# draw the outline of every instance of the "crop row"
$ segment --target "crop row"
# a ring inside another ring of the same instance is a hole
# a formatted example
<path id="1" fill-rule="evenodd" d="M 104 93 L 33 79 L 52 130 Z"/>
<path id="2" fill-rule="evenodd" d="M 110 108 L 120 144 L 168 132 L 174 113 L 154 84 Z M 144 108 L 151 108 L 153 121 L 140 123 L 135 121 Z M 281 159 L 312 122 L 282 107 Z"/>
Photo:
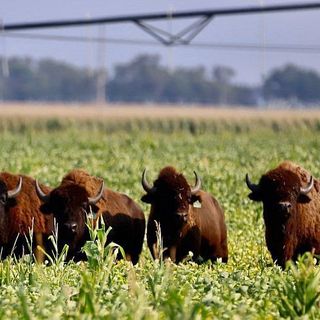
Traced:
<path id="1" fill-rule="evenodd" d="M 187 118 L 165 119 L 104 119 L 100 120 L 94 119 L 83 119 L 79 120 L 69 119 L 65 119 L 58 117 L 52 117 L 40 119 L 25 119 L 22 117 L 2 117 L 0 120 L 0 132 L 24 133 L 28 131 L 43 132 L 54 132 L 67 130 L 71 128 L 76 130 L 81 129 L 107 133 L 120 132 L 138 132 L 142 130 L 147 132 L 172 133 L 179 131 L 186 132 L 193 134 L 213 133 L 230 132 L 234 133 L 249 132 L 253 132 L 257 130 L 266 130 L 276 132 L 282 132 L 298 130 L 311 131 L 320 131 L 320 119 L 303 118 L 298 120 L 288 118 L 287 120 L 279 119 L 260 118 L 254 119 L 207 119 L 193 119 Z"/>

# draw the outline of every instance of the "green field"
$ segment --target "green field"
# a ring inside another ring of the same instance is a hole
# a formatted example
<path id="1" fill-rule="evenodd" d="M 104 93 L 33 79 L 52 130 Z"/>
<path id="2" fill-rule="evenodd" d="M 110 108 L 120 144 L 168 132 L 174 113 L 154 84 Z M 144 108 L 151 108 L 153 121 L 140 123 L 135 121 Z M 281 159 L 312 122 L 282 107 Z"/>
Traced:
<path id="1" fill-rule="evenodd" d="M 194 183 L 193 169 L 203 178 L 203 188 L 213 194 L 220 202 L 225 210 L 229 241 L 229 262 L 198 265 L 190 261 L 175 265 L 169 262 L 153 261 L 145 245 L 139 264 L 134 267 L 126 261 L 114 262 L 112 251 L 105 251 L 98 247 L 104 240 L 93 242 L 88 250 L 91 255 L 89 262 L 64 264 L 58 257 L 51 266 L 36 265 L 27 257 L 19 261 L 10 258 L 0 263 L 0 319 L 100 319 L 266 319 L 276 319 L 304 315 L 316 319 L 320 318 L 318 295 L 320 290 L 319 269 L 313 266 L 313 260 L 307 259 L 283 272 L 273 264 L 265 245 L 261 205 L 251 202 L 247 197 L 248 191 L 244 182 L 245 173 L 249 172 L 252 180 L 257 181 L 262 173 L 286 159 L 296 161 L 310 171 L 316 177 L 320 177 L 320 139 L 319 122 L 312 123 L 300 121 L 285 124 L 260 120 L 261 129 L 253 119 L 244 123 L 228 123 L 180 121 L 167 122 L 153 120 L 148 127 L 140 120 L 109 125 L 91 121 L 84 125 L 74 124 L 63 125 L 59 119 L 47 120 L 46 125 L 15 123 L 0 126 L 1 136 L 0 144 L 1 150 L 0 165 L 2 170 L 31 175 L 52 186 L 56 186 L 67 171 L 76 167 L 85 168 L 90 174 L 102 177 L 109 188 L 126 193 L 140 203 L 147 215 L 149 207 L 140 201 L 143 191 L 140 182 L 142 170 L 147 167 L 150 180 L 154 179 L 161 168 L 169 164 L 184 172 L 191 184 Z"/>

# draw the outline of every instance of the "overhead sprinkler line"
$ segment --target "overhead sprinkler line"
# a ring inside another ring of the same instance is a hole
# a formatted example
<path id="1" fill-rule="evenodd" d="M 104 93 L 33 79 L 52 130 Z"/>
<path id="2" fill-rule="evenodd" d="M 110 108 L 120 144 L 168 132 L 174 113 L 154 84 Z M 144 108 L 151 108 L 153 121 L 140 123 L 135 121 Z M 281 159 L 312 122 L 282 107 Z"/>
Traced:
<path id="1" fill-rule="evenodd" d="M 240 8 L 224 9 L 208 10 L 190 11 L 166 13 L 151 14 L 110 17 L 91 19 L 62 20 L 38 22 L 20 23 L 3 25 L 4 31 L 17 30 L 34 29 L 56 27 L 66 27 L 87 25 L 94 24 L 102 24 L 115 23 L 132 22 L 142 20 L 158 20 L 170 18 L 172 19 L 183 18 L 189 18 L 203 16 L 233 15 L 242 14 L 253 14 L 267 12 L 275 12 L 299 10 L 303 10 L 320 9 L 320 2 L 313 2 L 313 3 L 281 5 L 277 5 L 261 7 L 252 7 Z"/>
<path id="2" fill-rule="evenodd" d="M 287 11 L 320 9 L 320 2 L 313 2 L 313 3 L 278 5 L 265 6 L 265 7 L 257 6 L 242 8 L 221 9 L 209 10 L 190 11 L 149 14 L 134 15 L 110 17 L 106 17 L 90 19 L 61 20 L 37 22 L 30 22 L 9 24 L 5 24 L 1 26 L 2 31 L 9 31 L 26 30 L 46 28 L 71 27 L 100 24 L 128 23 L 129 22 L 134 23 L 159 41 L 165 45 L 172 45 L 184 43 L 185 44 L 190 43 L 193 38 L 210 22 L 213 17 L 221 16 L 236 15 L 253 14 L 279 12 Z M 152 21 L 168 19 L 180 19 L 183 18 L 199 18 L 199 21 L 191 25 L 178 34 L 173 34 L 146 24 L 146 21 Z M 167 32 L 167 36 L 163 34 Z"/>

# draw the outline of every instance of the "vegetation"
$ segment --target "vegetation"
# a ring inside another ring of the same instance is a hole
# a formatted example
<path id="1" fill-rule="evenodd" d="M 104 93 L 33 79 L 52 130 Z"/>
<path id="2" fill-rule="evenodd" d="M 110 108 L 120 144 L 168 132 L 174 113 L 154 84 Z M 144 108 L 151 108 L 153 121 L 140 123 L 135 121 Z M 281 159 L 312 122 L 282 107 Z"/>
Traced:
<path id="1" fill-rule="evenodd" d="M 315 71 L 303 69 L 293 65 L 287 65 L 283 67 L 273 70 L 263 84 L 263 90 L 266 98 L 274 100 L 276 99 L 288 101 L 292 103 L 302 102 L 310 104 L 320 101 L 320 76 Z"/>
<path id="2" fill-rule="evenodd" d="M 130 105 L 112 105 L 102 106 L 93 104 L 79 105 L 40 104 L 36 106 L 29 104 L 4 104 L 0 109 L 0 132 L 15 132 L 26 133 L 31 131 L 40 132 L 56 132 L 68 130 L 88 130 L 93 132 L 109 134 L 121 132 L 134 133 L 138 131 L 163 133 L 170 134 L 178 131 L 189 132 L 193 134 L 203 134 L 210 133 L 215 134 L 227 132 L 235 133 L 268 130 L 276 132 L 283 132 L 300 130 L 307 131 L 320 131 L 320 111 L 315 109 L 306 111 L 300 110 L 289 111 L 285 109 L 279 110 L 270 109 L 266 111 L 240 108 L 235 109 L 213 108 L 185 108 L 181 107 L 152 105 L 145 107 Z"/>
<path id="3" fill-rule="evenodd" d="M 187 68 L 178 68 L 175 70 L 171 70 L 161 65 L 159 56 L 141 55 L 136 58 L 132 61 L 126 64 L 120 65 L 115 67 L 114 77 L 110 79 L 108 87 L 108 94 L 110 101 L 139 102 L 147 102 L 151 101 L 155 102 L 176 103 L 232 104 L 251 105 L 255 103 L 253 90 L 244 86 L 240 86 L 230 83 L 235 72 L 228 67 L 218 66 L 213 68 L 211 77 L 207 76 L 206 71 L 203 67 Z"/>
<path id="4" fill-rule="evenodd" d="M 169 130 L 165 129 L 166 121 L 153 119 L 152 125 L 156 129 L 142 127 L 141 120 L 118 122 L 119 127 L 108 131 L 108 124 L 101 123 L 83 126 L 75 123 L 67 126 L 56 124 L 55 120 L 47 120 L 52 126 L 37 127 L 35 122 L 25 123 L 21 122 L 1 129 L 1 152 L 0 165 L 4 170 L 29 174 L 52 186 L 56 185 L 70 168 L 79 167 L 87 169 L 91 174 L 103 177 L 108 187 L 127 193 L 137 201 L 147 213 L 149 208 L 139 200 L 143 192 L 140 182 L 140 176 L 144 167 L 148 167 L 150 180 L 154 178 L 164 165 L 172 164 L 185 173 L 193 184 L 193 169 L 202 176 L 204 188 L 214 194 L 225 209 L 228 230 L 230 258 L 227 264 L 222 263 L 197 265 L 188 259 L 177 266 L 167 261 L 153 261 L 146 247 L 138 264 L 134 267 L 124 260 L 116 262 L 114 258 L 121 248 L 112 245 L 104 250 L 103 244 L 107 235 L 106 226 L 101 225 L 98 230 L 91 230 L 91 240 L 84 249 L 88 257 L 88 262 L 63 264 L 63 254 L 56 255 L 50 266 L 35 265 L 28 255 L 17 261 L 12 257 L 0 263 L 0 319 L 163 319 L 272 319 L 301 317 L 319 319 L 319 297 L 320 285 L 319 267 L 314 265 L 314 259 L 307 254 L 297 265 L 290 265 L 285 272 L 273 264 L 265 245 L 261 206 L 247 199 L 248 191 L 244 182 L 245 173 L 249 172 L 253 181 L 257 181 L 261 174 L 285 159 L 296 161 L 311 171 L 315 177 L 320 177 L 319 154 L 320 145 L 319 128 L 309 123 L 289 122 L 284 126 L 276 122 L 269 126 L 257 127 L 228 122 L 217 130 L 212 130 L 213 123 L 193 123 L 191 119 L 186 125 L 175 125 Z M 60 241 L 53 236 L 52 241 Z"/>
<path id="5" fill-rule="evenodd" d="M 267 102 L 279 101 L 286 102 L 291 106 L 300 105 L 310 105 L 320 102 L 320 76 L 317 72 L 292 65 L 287 65 L 281 68 L 272 70 L 263 81 L 262 85 L 250 86 L 233 82 L 236 71 L 226 66 L 214 66 L 210 71 L 201 66 L 189 68 L 181 67 L 171 70 L 161 64 L 159 55 L 141 55 L 126 63 L 116 65 L 113 71 L 108 77 L 108 82 L 105 89 L 108 100 L 112 102 L 137 102 L 205 104 L 257 106 Z M 8 62 L 10 73 L 6 76 L 0 76 L 0 99 L 12 101 L 79 101 L 86 102 L 95 100 L 97 95 L 97 85 L 104 74 L 104 70 L 91 70 L 48 59 L 37 61 L 26 58 L 10 58 Z"/>
<path id="6" fill-rule="evenodd" d="M 96 74 L 85 68 L 79 68 L 66 63 L 60 62 L 50 59 L 44 59 L 39 61 L 35 61 L 29 58 L 20 58 L 16 57 L 8 60 L 8 64 L 10 72 L 8 76 L 1 76 L 0 81 L 0 96 L 3 100 L 26 101 L 24 100 L 39 101 L 89 101 L 95 99 L 96 78 Z"/>

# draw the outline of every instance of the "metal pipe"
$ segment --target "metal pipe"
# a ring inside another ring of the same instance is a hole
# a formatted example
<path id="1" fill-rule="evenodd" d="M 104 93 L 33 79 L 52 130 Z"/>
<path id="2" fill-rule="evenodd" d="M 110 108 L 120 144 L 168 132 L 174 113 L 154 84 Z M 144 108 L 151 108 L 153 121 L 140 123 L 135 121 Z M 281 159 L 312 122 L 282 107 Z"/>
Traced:
<path id="1" fill-rule="evenodd" d="M 171 13 L 160 13 L 152 14 L 134 15 L 110 17 L 91 19 L 60 20 L 53 21 L 33 22 L 23 23 L 3 24 L 0 28 L 5 31 L 36 29 L 45 28 L 68 27 L 72 27 L 88 25 L 101 24 L 120 23 L 131 22 L 139 20 L 155 20 L 179 18 L 189 18 L 203 16 L 208 16 L 206 17 L 214 16 L 248 14 L 253 14 L 277 12 L 285 11 L 302 10 L 320 9 L 320 2 L 314 2 L 312 3 L 281 5 L 274 5 L 262 7 L 254 7 L 223 9 L 210 10 L 190 11 Z"/>

